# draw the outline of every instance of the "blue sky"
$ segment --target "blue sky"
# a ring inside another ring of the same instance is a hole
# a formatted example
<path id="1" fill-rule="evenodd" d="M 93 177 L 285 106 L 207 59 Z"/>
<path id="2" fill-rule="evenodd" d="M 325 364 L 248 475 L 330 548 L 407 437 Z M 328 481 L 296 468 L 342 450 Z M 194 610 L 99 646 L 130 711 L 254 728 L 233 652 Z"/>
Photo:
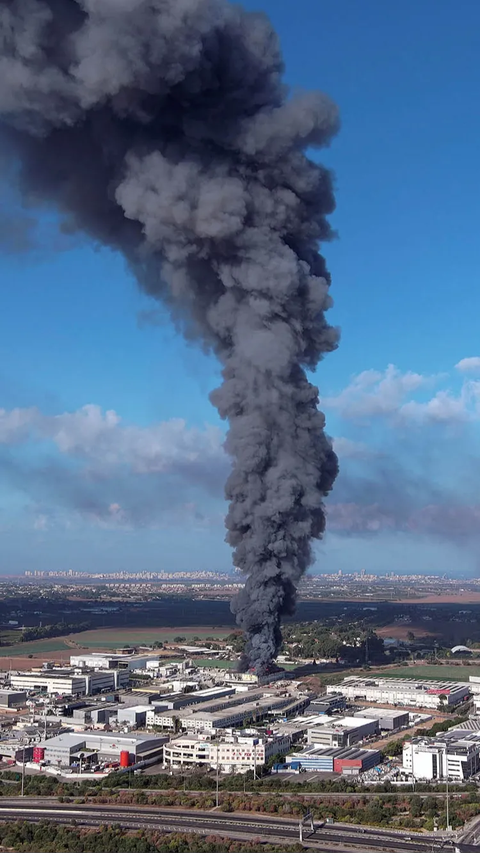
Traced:
<path id="1" fill-rule="evenodd" d="M 480 6 L 470 0 L 387 3 L 382 0 L 251 0 L 244 6 L 266 11 L 279 32 L 286 62 L 286 81 L 294 88 L 322 88 L 340 105 L 342 131 L 321 157 L 336 173 L 337 210 L 331 220 L 340 237 L 324 249 L 332 273 L 334 306 L 329 319 L 342 327 L 342 345 L 317 370 L 330 435 L 334 435 L 343 470 L 330 500 L 330 529 L 318 552 L 315 571 L 355 570 L 477 573 L 480 526 L 477 457 L 480 404 L 480 344 L 478 340 L 480 245 L 477 232 L 480 219 L 479 94 Z M 46 224 L 46 248 L 39 254 L 0 254 L 1 307 L 0 318 L 0 494 L 0 571 L 7 573 L 33 569 L 138 570 L 228 569 L 231 562 L 224 542 L 221 484 L 227 466 L 221 451 L 222 427 L 207 395 L 219 380 L 216 364 L 180 339 L 167 321 L 145 323 L 142 313 L 153 308 L 126 273 L 121 259 L 80 241 L 53 250 L 53 225 Z"/>

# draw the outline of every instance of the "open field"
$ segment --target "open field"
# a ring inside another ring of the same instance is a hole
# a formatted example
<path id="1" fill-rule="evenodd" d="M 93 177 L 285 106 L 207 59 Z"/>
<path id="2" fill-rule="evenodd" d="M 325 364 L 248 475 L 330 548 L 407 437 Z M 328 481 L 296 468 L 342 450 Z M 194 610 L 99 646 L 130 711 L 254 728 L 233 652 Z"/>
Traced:
<path id="1" fill-rule="evenodd" d="M 421 624 L 398 624 L 394 623 L 390 625 L 380 627 L 375 629 L 378 636 L 382 638 L 394 638 L 400 640 L 407 640 L 410 632 L 413 632 L 416 639 L 418 640 L 424 637 L 435 636 L 435 632 L 426 628 Z"/>
<path id="2" fill-rule="evenodd" d="M 185 637 L 185 644 L 190 644 L 195 636 L 201 641 L 205 641 L 207 637 L 219 640 L 230 634 L 233 630 L 230 626 L 222 627 L 189 626 L 191 627 L 161 628 L 157 629 L 147 628 L 114 628 L 98 629 L 70 635 L 68 639 L 72 647 L 92 649 L 108 648 L 120 648 L 124 646 L 131 646 L 150 645 L 156 642 L 173 642 L 175 637 Z"/>
<path id="3" fill-rule="evenodd" d="M 17 642 L 20 632 L 15 630 L 5 630 L 0 632 L 0 642 L 3 644 L 13 644 Z"/>
<path id="4" fill-rule="evenodd" d="M 480 676 L 480 666 L 444 665 L 436 665 L 420 664 L 418 665 L 386 668 L 368 672 L 368 676 L 391 678 L 407 678 L 428 679 L 462 681 L 467 682 L 470 675 L 475 676 Z M 365 676 L 363 671 L 360 675 Z"/>
<path id="5" fill-rule="evenodd" d="M 407 598 L 398 598 L 394 603 L 402 604 L 407 603 L 416 605 L 421 604 L 476 604 L 480 603 L 480 592 L 462 590 L 457 593 L 452 593 L 440 592 L 437 594 L 430 594 L 422 596 Z"/>
<path id="6" fill-rule="evenodd" d="M 31 654 L 39 654 L 62 651 L 68 651 L 68 644 L 61 638 L 53 638 L 23 643 L 19 643 L 10 646 L 0 647 L 0 657 L 4 657 L 25 656 Z"/>

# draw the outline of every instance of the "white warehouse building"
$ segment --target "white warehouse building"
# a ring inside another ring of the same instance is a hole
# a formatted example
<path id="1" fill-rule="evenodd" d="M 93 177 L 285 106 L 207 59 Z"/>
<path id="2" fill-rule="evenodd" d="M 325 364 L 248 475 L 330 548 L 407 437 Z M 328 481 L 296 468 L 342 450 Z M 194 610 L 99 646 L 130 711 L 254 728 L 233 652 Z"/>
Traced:
<path id="1" fill-rule="evenodd" d="M 327 747 L 346 747 L 360 742 L 367 737 L 377 734 L 379 731 L 378 719 L 373 718 L 351 717 L 335 718 L 337 717 L 325 717 L 321 724 L 307 730 L 307 743 L 310 745 L 317 745 Z"/>
<path id="2" fill-rule="evenodd" d="M 17 690 L 45 692 L 49 694 L 72 695 L 90 695 L 109 690 L 116 690 L 129 684 L 129 674 L 127 670 L 107 670 L 84 672 L 79 670 L 75 671 L 69 670 L 47 670 L 39 672 L 10 673 L 10 687 Z"/>
<path id="3" fill-rule="evenodd" d="M 70 656 L 70 666 L 78 668 L 105 669 L 109 670 L 116 669 L 126 669 L 132 671 L 145 669 L 148 667 L 159 667 L 159 660 L 158 655 L 145 654 L 147 655 L 130 654 L 83 653 Z"/>
<path id="4" fill-rule="evenodd" d="M 457 729 L 448 731 L 434 738 L 414 738 L 405 742 L 403 749 L 403 768 L 417 780 L 434 780 L 438 779 L 463 780 L 467 779 L 480 770 L 480 733 Z"/>
<path id="5" fill-rule="evenodd" d="M 328 693 L 341 691 L 348 699 L 354 702 L 371 702 L 423 708 L 441 709 L 443 706 L 452 707 L 462 702 L 469 696 L 470 690 L 469 683 L 443 681 L 427 681 L 423 682 L 415 679 L 399 678 L 369 678 L 357 676 L 351 676 L 344 679 L 340 685 L 330 685 L 326 687 Z"/>

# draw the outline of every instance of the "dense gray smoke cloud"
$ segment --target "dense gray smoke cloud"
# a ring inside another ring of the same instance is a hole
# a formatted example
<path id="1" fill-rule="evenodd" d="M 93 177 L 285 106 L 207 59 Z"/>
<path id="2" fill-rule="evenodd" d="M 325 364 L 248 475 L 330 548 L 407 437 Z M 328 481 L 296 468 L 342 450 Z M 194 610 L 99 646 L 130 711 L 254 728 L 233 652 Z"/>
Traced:
<path id="1" fill-rule="evenodd" d="M 223 384 L 210 398 L 229 425 L 226 446 L 234 464 L 225 489 L 229 507 L 226 524 L 235 564 L 247 575 L 245 589 L 232 606 L 247 637 L 245 665 L 264 672 L 279 650 L 281 617 L 294 609 L 296 585 L 312 560 L 311 542 L 324 534 L 325 522 L 323 500 L 337 475 L 337 459 L 324 432 L 324 416 L 317 410 L 318 392 L 304 374 L 337 345 L 337 333 L 325 321 L 324 313 L 330 305 L 328 272 L 317 246 L 332 235 L 326 217 L 335 208 L 329 171 L 306 158 L 306 148 L 326 145 L 339 126 L 336 106 L 321 93 L 308 93 L 289 98 L 281 79 L 283 66 L 276 35 L 265 16 L 249 13 L 222 0 L 0 0 L 0 110 L 2 150 L 11 153 L 23 194 L 34 203 L 48 203 L 61 212 L 66 230 L 87 232 L 95 241 L 123 252 L 144 290 L 167 305 L 185 334 L 216 353 L 223 367 Z"/>

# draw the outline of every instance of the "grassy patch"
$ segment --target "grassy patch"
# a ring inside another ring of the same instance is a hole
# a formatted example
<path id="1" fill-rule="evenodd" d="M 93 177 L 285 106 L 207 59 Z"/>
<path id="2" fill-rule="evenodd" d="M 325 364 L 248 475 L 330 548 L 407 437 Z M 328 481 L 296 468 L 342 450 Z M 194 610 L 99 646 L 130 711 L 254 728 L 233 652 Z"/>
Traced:
<path id="1" fill-rule="evenodd" d="M 225 637 L 233 631 L 229 626 L 223 628 L 183 627 L 163 629 L 141 628 L 109 629 L 98 629 L 71 635 L 70 639 L 77 643 L 79 647 L 94 648 L 119 648 L 125 646 L 151 645 L 155 642 L 173 642 L 176 637 L 180 636 L 185 638 L 185 644 L 191 644 L 194 637 L 199 637 L 198 641 L 201 645 L 209 637 L 216 639 L 220 639 Z"/>
<path id="2" fill-rule="evenodd" d="M 475 676 L 480 676 L 480 666 L 444 665 L 427 665 L 397 667 L 386 670 L 368 671 L 368 676 L 388 678 L 403 678 L 424 679 L 428 680 L 432 679 L 444 681 L 448 680 L 468 682 L 470 675 Z M 367 675 L 362 672 L 361 675 Z"/>
<path id="3" fill-rule="evenodd" d="M 12 630 L 6 630 L 0 632 L 0 642 L 3 644 L 13 644 L 17 642 L 19 637 L 20 632 Z"/>
<path id="4" fill-rule="evenodd" d="M 24 657 L 30 654 L 45 653 L 60 651 L 64 651 L 69 649 L 68 645 L 60 638 L 47 639 L 17 644 L 7 647 L 0 647 L 0 657 Z"/>

